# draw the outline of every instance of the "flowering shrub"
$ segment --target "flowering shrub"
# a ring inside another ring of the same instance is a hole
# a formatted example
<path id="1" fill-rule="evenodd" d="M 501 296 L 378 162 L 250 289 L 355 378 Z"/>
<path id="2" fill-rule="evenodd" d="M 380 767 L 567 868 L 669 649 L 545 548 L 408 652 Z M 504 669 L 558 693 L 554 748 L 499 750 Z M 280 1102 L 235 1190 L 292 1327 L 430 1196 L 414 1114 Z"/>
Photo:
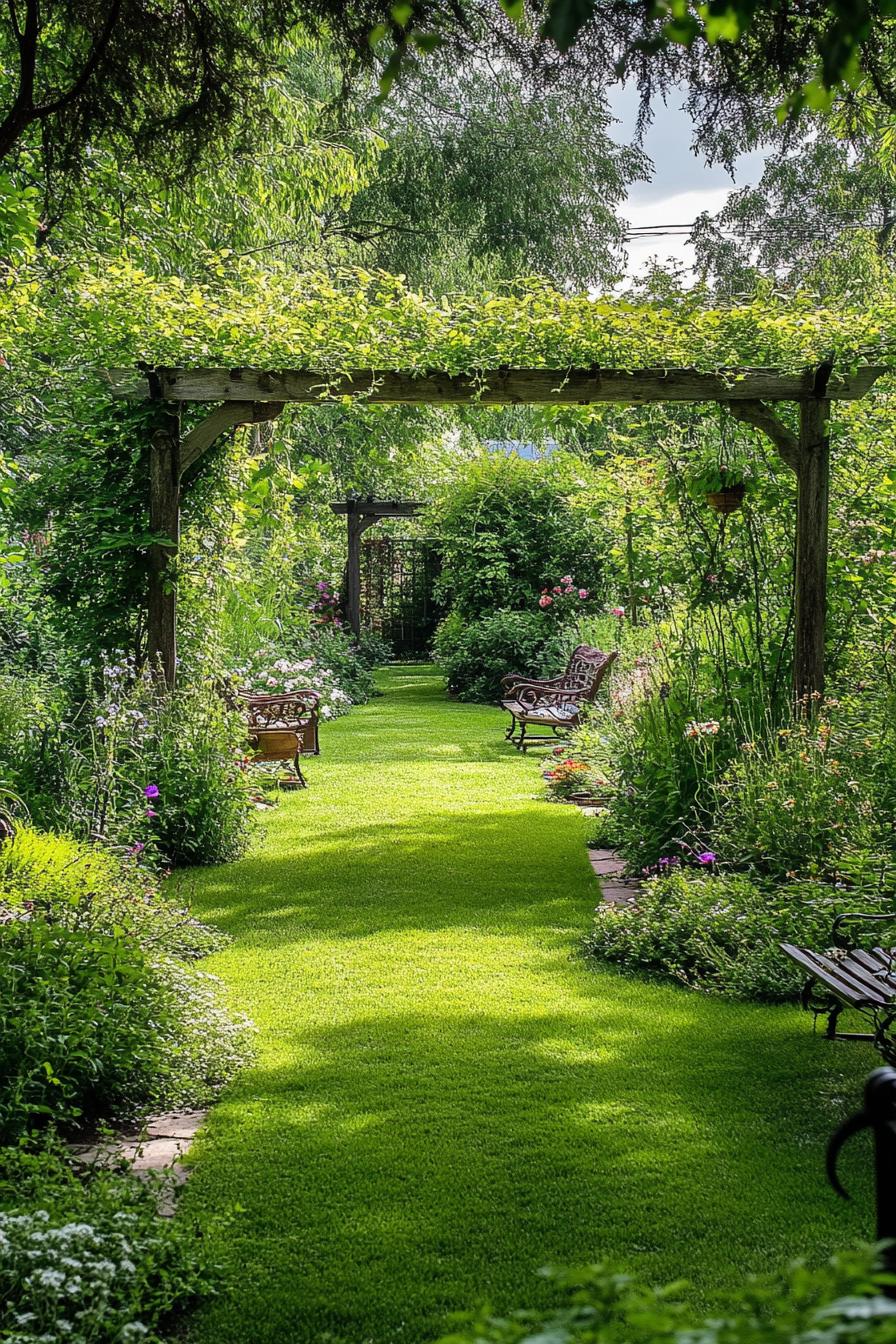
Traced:
<path id="1" fill-rule="evenodd" d="M 557 585 L 542 587 L 537 606 L 544 612 L 564 621 L 576 621 L 583 612 L 589 597 L 589 589 L 576 585 L 571 575 L 565 575 Z"/>
<path id="2" fill-rule="evenodd" d="M 829 943 L 834 914 L 848 908 L 873 910 L 885 908 L 865 898 L 839 894 L 821 883 L 805 882 L 776 887 L 759 884 L 744 874 L 698 874 L 671 863 L 666 874 L 646 881 L 631 904 L 598 906 L 593 929 L 584 942 L 588 954 L 630 969 L 653 970 L 695 988 L 729 996 L 770 1000 L 794 999 L 806 975 L 779 950 L 780 940 L 822 948 Z"/>
<path id="3" fill-rule="evenodd" d="M 62 1150 L 49 1146 L 35 1152 L 9 1148 L 0 1158 L 0 1336 L 10 1344 L 138 1344 L 156 1344 L 174 1316 L 214 1290 L 217 1273 L 209 1263 L 198 1229 L 183 1220 L 159 1217 L 157 1187 L 131 1174 L 97 1170 L 85 1178 L 73 1171 Z"/>
<path id="4" fill-rule="evenodd" d="M 795 722 L 759 742 L 743 741 L 739 754 L 715 786 L 712 823 L 713 842 L 731 865 L 748 866 L 771 877 L 784 878 L 807 875 L 836 879 L 844 870 L 845 853 L 872 850 L 875 844 L 874 809 L 869 786 L 870 772 L 862 758 L 869 753 L 851 734 L 845 734 L 829 713 L 811 721 Z"/>
<path id="5" fill-rule="evenodd" d="M 321 580 L 316 583 L 316 596 L 310 607 L 314 623 L 319 626 L 331 626 L 340 629 L 343 623 L 340 614 L 340 592 L 332 589 L 327 581 Z"/>
<path id="6" fill-rule="evenodd" d="M 349 712 L 353 704 L 366 702 L 375 691 L 370 669 L 383 651 L 382 642 L 364 641 L 356 645 L 346 633 L 330 624 L 318 629 L 306 640 L 288 651 L 271 645 L 262 648 L 232 671 L 231 676 L 240 684 L 259 693 L 288 693 L 305 689 L 315 690 L 320 695 L 320 714 L 323 719 L 331 719 Z"/>
<path id="7" fill-rule="evenodd" d="M 556 759 L 544 772 L 544 777 L 547 782 L 549 796 L 559 799 L 565 799 L 582 792 L 591 793 L 597 789 L 606 787 L 606 780 L 596 774 L 586 762 L 569 757 L 564 759 Z"/>

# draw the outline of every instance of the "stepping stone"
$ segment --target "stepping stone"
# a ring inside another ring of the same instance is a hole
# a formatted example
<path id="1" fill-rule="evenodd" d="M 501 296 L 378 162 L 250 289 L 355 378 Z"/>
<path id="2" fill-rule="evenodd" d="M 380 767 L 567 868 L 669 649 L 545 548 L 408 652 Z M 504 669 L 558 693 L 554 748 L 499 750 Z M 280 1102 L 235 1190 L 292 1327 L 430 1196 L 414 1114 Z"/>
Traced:
<path id="1" fill-rule="evenodd" d="M 175 1211 L 175 1190 L 186 1182 L 189 1172 L 182 1162 L 194 1136 L 205 1120 L 208 1112 L 196 1110 L 170 1113 L 151 1118 L 139 1133 L 123 1134 L 97 1144 L 70 1144 L 69 1148 L 73 1157 L 86 1166 L 112 1167 L 121 1162 L 126 1163 L 135 1174 L 141 1177 L 153 1173 L 170 1177 L 168 1185 L 160 1194 L 159 1211 L 162 1217 L 172 1217 Z"/>
<path id="2" fill-rule="evenodd" d="M 604 848 L 589 848 L 588 852 L 593 871 L 600 882 L 602 899 L 609 905 L 624 905 L 636 900 L 640 884 L 637 879 L 628 879 L 623 876 L 626 868 L 625 862 L 615 851 Z"/>

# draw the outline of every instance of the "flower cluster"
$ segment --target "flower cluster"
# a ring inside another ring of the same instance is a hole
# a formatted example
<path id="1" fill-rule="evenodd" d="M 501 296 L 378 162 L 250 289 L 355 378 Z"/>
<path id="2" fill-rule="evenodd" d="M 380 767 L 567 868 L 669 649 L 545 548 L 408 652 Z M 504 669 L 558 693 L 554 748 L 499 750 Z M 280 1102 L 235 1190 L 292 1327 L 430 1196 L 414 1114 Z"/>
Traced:
<path id="1" fill-rule="evenodd" d="M 541 591 L 538 601 L 538 606 L 545 611 L 553 607 L 563 609 L 572 606 L 576 606 L 589 598 L 589 589 L 582 587 L 577 587 L 571 575 L 565 575 L 558 584 L 552 586 L 545 586 Z"/>
<path id="2" fill-rule="evenodd" d="M 718 734 L 720 727 L 719 721 L 710 720 L 705 722 L 691 721 L 685 726 L 684 737 L 690 739 L 714 736 Z"/>
<path id="3" fill-rule="evenodd" d="M 290 694 L 307 690 L 315 691 L 319 696 L 319 711 L 322 719 L 330 719 L 349 712 L 353 703 L 351 696 L 338 684 L 337 675 L 332 668 L 322 665 L 313 657 L 294 659 L 277 656 L 275 649 L 260 649 L 246 664 L 233 670 L 232 676 L 240 684 L 256 692 L 268 694 Z"/>
<path id="4" fill-rule="evenodd" d="M 339 628 L 343 623 L 339 614 L 340 608 L 340 592 L 332 589 L 326 580 L 321 580 L 316 585 L 316 597 L 310 606 L 316 625 L 329 625 Z"/>

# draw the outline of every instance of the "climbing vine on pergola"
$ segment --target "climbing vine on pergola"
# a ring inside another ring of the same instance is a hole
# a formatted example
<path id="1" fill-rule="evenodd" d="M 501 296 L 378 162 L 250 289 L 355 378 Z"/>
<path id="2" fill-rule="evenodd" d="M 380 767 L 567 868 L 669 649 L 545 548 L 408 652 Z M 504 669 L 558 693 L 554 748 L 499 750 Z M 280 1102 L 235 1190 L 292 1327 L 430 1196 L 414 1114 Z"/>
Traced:
<path id="1" fill-rule="evenodd" d="M 272 420 L 287 406 L 357 398 L 376 403 L 440 405 L 718 403 L 768 437 L 797 480 L 794 685 L 800 694 L 823 688 L 830 469 L 829 424 L 833 403 L 863 397 L 893 364 L 896 293 L 881 292 L 867 308 L 821 307 L 810 295 L 763 292 L 751 300 L 708 309 L 694 292 L 650 302 L 562 294 L 540 281 L 521 281 L 499 291 L 439 298 L 407 288 L 399 277 L 357 271 L 300 274 L 287 267 L 212 253 L 202 279 L 150 275 L 127 256 L 81 268 L 44 259 L 33 283 L 24 275 L 0 292 L 0 327 L 26 387 L 29 368 L 59 379 L 103 374 L 106 395 L 149 401 L 155 425 L 148 457 L 151 525 L 148 646 L 173 684 L 176 664 L 176 572 L 182 479 L 220 436 L 237 425 Z M 781 414 L 789 404 L 797 417 Z"/>

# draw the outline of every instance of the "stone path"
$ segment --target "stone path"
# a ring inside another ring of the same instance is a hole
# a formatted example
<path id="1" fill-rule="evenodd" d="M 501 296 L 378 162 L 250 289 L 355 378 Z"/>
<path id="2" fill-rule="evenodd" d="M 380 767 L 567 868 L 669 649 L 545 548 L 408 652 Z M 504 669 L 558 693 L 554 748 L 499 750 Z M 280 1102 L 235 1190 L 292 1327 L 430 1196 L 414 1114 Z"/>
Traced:
<path id="1" fill-rule="evenodd" d="M 593 869 L 600 882 L 603 899 L 609 904 L 624 904 L 635 900 L 640 884 L 637 879 L 623 877 L 626 864 L 613 850 L 602 848 L 589 848 L 589 858 Z"/>
<path id="2" fill-rule="evenodd" d="M 206 1119 L 207 1110 L 190 1110 L 169 1113 L 154 1117 L 137 1133 L 122 1133 L 93 1144 L 72 1144 L 71 1153 L 82 1165 L 114 1167 L 122 1162 L 138 1175 L 145 1176 L 152 1173 L 169 1178 L 160 1197 L 159 1213 L 169 1217 L 174 1214 L 176 1189 L 185 1183 L 189 1173 L 182 1161 L 194 1137 Z"/>

